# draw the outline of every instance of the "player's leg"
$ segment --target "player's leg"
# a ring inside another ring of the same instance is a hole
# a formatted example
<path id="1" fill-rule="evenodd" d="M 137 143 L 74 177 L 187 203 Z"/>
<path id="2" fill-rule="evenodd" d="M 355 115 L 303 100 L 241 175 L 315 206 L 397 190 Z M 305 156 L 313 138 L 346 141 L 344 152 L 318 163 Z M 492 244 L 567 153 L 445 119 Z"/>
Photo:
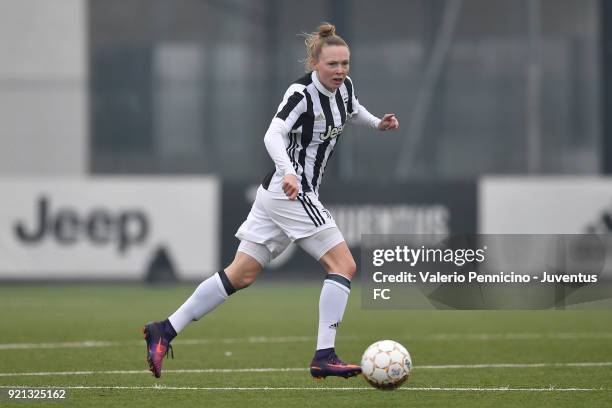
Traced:
<path id="1" fill-rule="evenodd" d="M 262 198 L 261 186 L 255 201 L 247 218 L 238 231 L 236 235 L 241 241 L 234 259 L 230 265 L 207 279 L 199 285 L 191 296 L 166 320 L 146 325 L 144 331 L 147 344 L 148 359 L 151 370 L 156 377 L 161 376 L 161 366 L 164 356 L 168 350 L 172 351 L 170 344 L 173 338 L 185 328 L 191 321 L 198 320 L 224 302 L 232 293 L 249 285 L 253 282 L 263 267 L 275 256 L 282 252 L 291 241 L 274 222 L 268 217 Z"/>
<path id="2" fill-rule="evenodd" d="M 330 250 L 319 260 L 327 273 L 322 289 L 319 302 L 319 324 L 317 342 L 317 351 L 322 353 L 326 350 L 333 351 L 335 344 L 336 332 L 343 317 L 350 293 L 351 286 L 351 282 L 356 270 L 355 262 L 346 243 L 341 242 Z"/>
<path id="3" fill-rule="evenodd" d="M 263 263 L 262 259 L 269 258 L 269 251 L 263 245 L 242 241 L 234 259 L 230 265 L 216 273 L 201 283 L 187 300 L 166 320 L 147 324 L 143 330 L 147 344 L 147 360 L 154 376 L 159 378 L 161 374 L 162 361 L 168 350 L 172 351 L 170 343 L 190 322 L 199 320 L 226 300 L 233 293 L 250 285 L 261 271 Z"/>
<path id="4" fill-rule="evenodd" d="M 344 312 L 350 291 L 350 281 L 355 271 L 355 263 L 341 233 L 337 227 L 331 213 L 324 208 L 314 193 L 300 193 L 295 201 L 289 200 L 281 193 L 273 193 L 260 190 L 258 196 L 265 208 L 266 214 L 285 235 L 294 239 L 297 244 L 314 258 L 322 263 L 328 273 L 323 286 L 319 306 L 319 329 L 317 353 L 311 364 L 311 374 L 316 378 L 322 378 L 330 375 L 348 377 L 361 373 L 360 366 L 343 363 L 336 355 L 334 349 L 335 332 Z"/>
<path id="5" fill-rule="evenodd" d="M 358 374 L 362 371 L 359 365 L 343 363 L 337 356 L 335 350 L 335 340 L 337 328 L 342 320 L 350 292 L 351 282 L 356 270 L 355 262 L 349 249 L 337 227 L 332 227 L 316 233 L 312 236 L 296 241 L 302 248 L 320 262 L 327 273 L 321 292 L 319 303 L 319 319 L 316 351 L 310 366 L 311 375 L 316 378 L 324 378 L 328 376 L 335 376 L 350 377 Z"/>
<path id="6" fill-rule="evenodd" d="M 194 292 L 168 319 L 177 334 L 181 332 L 190 322 L 198 320 L 221 304 L 231 295 L 235 292 L 248 286 L 255 280 L 262 268 L 261 264 L 253 257 L 241 251 L 243 244 L 242 242 L 236 253 L 234 260 L 226 268 L 221 270 L 204 281 L 198 286 Z"/>
<path id="7" fill-rule="evenodd" d="M 340 275 L 351 281 L 356 271 L 356 264 L 346 242 L 343 240 L 325 253 L 319 260 L 327 273 L 336 274 Z"/>

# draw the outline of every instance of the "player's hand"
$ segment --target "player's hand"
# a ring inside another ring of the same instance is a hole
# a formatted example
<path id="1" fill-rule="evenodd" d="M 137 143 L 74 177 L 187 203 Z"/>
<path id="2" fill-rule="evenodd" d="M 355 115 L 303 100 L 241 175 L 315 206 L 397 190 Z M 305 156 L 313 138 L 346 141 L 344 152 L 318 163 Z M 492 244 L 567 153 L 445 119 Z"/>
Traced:
<path id="1" fill-rule="evenodd" d="M 398 129 L 399 127 L 399 122 L 396 117 L 395 114 L 385 114 L 380 123 L 378 127 L 380 131 L 384 131 L 394 129 Z"/>
<path id="2" fill-rule="evenodd" d="M 296 175 L 292 174 L 285 174 L 283 181 L 283 190 L 287 197 L 291 200 L 296 200 L 299 190 L 297 179 Z"/>

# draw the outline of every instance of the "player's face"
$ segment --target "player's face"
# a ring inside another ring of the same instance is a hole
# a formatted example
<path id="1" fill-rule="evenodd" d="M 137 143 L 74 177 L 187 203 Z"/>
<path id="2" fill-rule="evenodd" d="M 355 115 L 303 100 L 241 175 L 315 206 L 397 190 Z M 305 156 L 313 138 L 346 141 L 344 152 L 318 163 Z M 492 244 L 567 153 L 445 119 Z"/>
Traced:
<path id="1" fill-rule="evenodd" d="M 333 92 L 342 85 L 349 71 L 349 64 L 350 54 L 349 50 L 346 46 L 338 45 L 324 45 L 321 51 L 318 59 L 313 66 L 319 80 L 329 91 Z"/>

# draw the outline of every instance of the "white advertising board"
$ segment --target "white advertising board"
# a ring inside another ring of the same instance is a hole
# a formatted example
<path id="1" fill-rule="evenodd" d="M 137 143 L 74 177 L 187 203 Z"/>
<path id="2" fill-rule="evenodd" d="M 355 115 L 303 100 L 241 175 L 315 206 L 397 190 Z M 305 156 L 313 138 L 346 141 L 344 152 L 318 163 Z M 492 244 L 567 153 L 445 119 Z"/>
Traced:
<path id="1" fill-rule="evenodd" d="M 48 280 L 72 279 L 83 280 L 144 280 L 155 259 L 165 258 L 178 280 L 200 280 L 218 269 L 219 251 L 220 184 L 215 177 L 159 177 L 113 177 L 67 178 L 54 178 L 0 179 L 0 279 L 11 280 L 41 279 Z"/>
<path id="2" fill-rule="evenodd" d="M 503 251 L 488 254 L 487 260 L 496 269 L 518 271 L 589 271 L 607 279 L 612 279 L 612 241 L 609 237 L 612 232 L 612 178 L 576 176 L 552 176 L 548 177 L 487 177 L 480 180 L 478 192 L 479 214 L 478 229 L 481 234 L 520 234 L 522 241 Z M 542 254 L 551 254 L 549 258 L 543 260 Z M 509 239 L 501 235 L 500 239 Z M 574 288 L 576 294 L 580 293 Z"/>
<path id="3" fill-rule="evenodd" d="M 479 212 L 478 229 L 481 234 L 580 234 L 589 233 L 606 234 L 612 232 L 612 178 L 594 177 L 486 177 L 479 182 L 478 199 Z"/>

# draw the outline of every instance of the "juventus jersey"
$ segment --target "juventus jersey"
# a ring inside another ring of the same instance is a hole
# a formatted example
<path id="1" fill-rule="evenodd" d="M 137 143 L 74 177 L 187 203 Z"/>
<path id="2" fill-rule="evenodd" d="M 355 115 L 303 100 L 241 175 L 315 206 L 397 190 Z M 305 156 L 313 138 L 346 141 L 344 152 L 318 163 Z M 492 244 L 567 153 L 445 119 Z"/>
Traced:
<path id="1" fill-rule="evenodd" d="M 295 81 L 287 90 L 274 118 L 272 123 L 280 125 L 287 155 L 296 173 L 301 193 L 312 192 L 317 195 L 327 165 L 343 131 L 346 122 L 358 114 L 360 109 L 366 114 L 377 120 L 360 106 L 355 94 L 351 79 L 347 77 L 344 82 L 335 92 L 331 92 L 321 85 L 314 71 Z M 265 189 L 276 192 L 282 192 L 282 182 L 285 175 L 277 166 L 265 178 L 262 184 Z"/>

